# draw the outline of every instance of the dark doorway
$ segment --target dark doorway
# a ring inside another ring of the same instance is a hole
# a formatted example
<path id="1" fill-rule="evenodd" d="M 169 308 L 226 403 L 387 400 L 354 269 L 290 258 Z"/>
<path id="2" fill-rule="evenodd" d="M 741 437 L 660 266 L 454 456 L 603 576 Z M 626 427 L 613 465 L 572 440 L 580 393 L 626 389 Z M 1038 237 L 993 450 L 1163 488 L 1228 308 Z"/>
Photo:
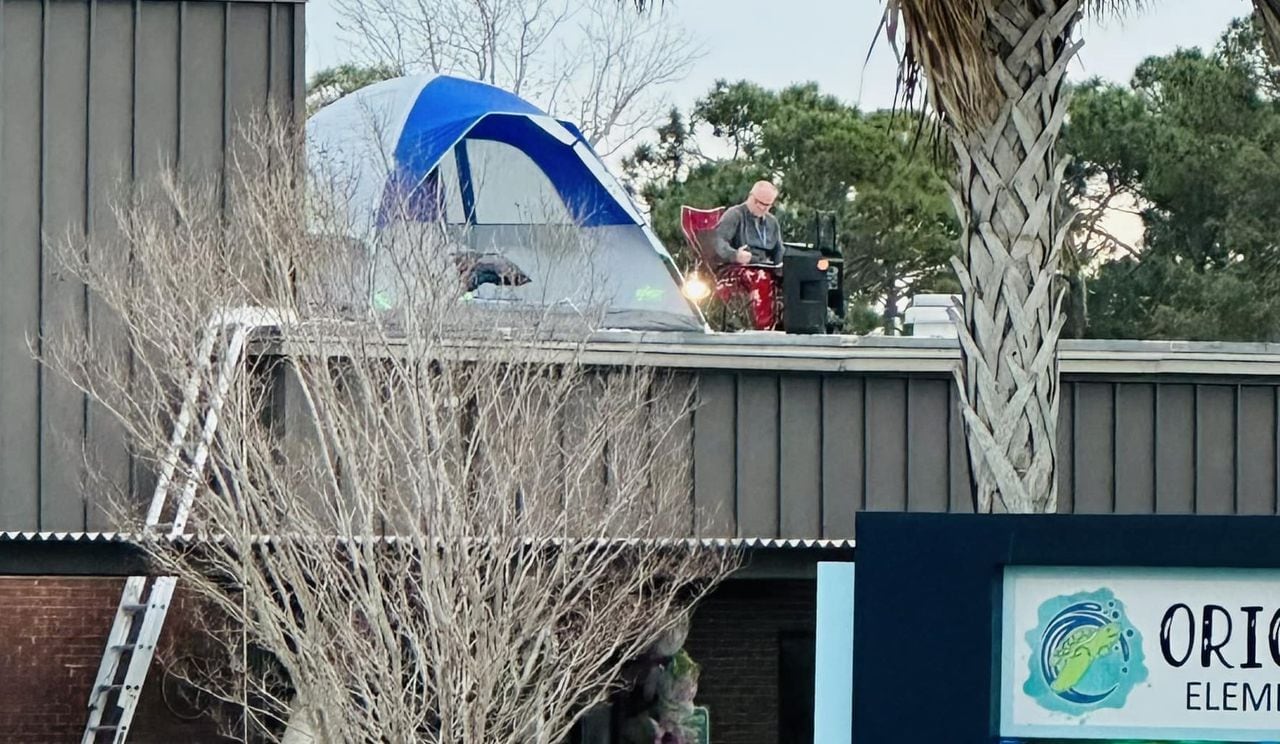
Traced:
<path id="1" fill-rule="evenodd" d="M 793 744 L 813 741 L 814 725 L 813 718 L 814 700 L 815 648 L 815 635 L 808 632 L 782 632 L 779 636 L 779 713 L 778 744 Z"/>

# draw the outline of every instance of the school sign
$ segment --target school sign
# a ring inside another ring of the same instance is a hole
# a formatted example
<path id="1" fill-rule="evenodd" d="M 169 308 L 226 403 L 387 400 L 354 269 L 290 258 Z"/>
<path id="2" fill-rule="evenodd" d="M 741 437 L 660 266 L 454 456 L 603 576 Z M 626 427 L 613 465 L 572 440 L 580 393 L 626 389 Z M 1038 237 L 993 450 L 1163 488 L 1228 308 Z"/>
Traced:
<path id="1" fill-rule="evenodd" d="M 1179 517 L 1007 515 L 967 515 L 859 514 L 853 636 L 852 732 L 854 741 L 911 741 L 1022 742 L 1041 740 L 1280 742 L 1280 521 L 1274 517 Z M 919 701 L 929 701 L 929 715 L 919 715 Z"/>
<path id="2" fill-rule="evenodd" d="M 1280 571 L 1265 570 L 1008 567 L 1004 573 L 1001 666 L 1001 735 L 1093 739 L 1104 737 L 1236 741 L 1275 738 L 1280 720 Z"/>

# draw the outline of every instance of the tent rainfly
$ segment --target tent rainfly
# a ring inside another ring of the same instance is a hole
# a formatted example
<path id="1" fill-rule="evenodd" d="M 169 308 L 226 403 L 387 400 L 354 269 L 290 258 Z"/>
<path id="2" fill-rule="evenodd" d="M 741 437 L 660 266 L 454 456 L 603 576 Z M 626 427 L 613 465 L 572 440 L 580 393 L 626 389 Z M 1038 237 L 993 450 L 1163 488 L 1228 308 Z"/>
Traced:
<path id="1" fill-rule="evenodd" d="M 584 303 L 603 308 L 606 327 L 642 330 L 705 330 L 700 314 L 680 293 L 680 278 L 669 255 L 646 224 L 631 200 L 573 124 L 554 119 L 518 96 L 487 84 L 451 76 L 425 75 L 396 78 L 368 86 L 317 111 L 307 123 L 307 151 L 313 168 L 320 161 L 327 172 L 343 174 L 342 190 L 355 236 L 376 246 L 379 233 L 442 225 L 453 243 L 473 253 L 500 257 L 503 264 L 517 266 L 522 278 L 518 284 L 484 284 L 473 292 L 474 300 L 578 308 Z"/>

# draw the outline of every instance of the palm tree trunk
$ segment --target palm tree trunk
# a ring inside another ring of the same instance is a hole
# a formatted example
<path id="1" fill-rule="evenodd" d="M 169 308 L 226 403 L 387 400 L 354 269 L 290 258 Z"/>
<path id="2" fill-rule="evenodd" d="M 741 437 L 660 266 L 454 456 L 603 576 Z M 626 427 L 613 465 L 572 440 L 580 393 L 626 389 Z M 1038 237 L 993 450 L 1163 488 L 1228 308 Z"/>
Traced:
<path id="1" fill-rule="evenodd" d="M 961 364 L 957 374 L 968 440 L 976 510 L 980 511 L 1053 512 L 1057 509 L 1056 448 L 1060 387 L 1056 351 L 1063 320 L 1060 294 L 1052 289 L 1069 221 L 1059 197 L 1066 159 L 1058 155 L 1055 146 L 1070 99 L 1065 86 L 1066 67 L 1080 46 L 1071 39 L 1081 0 L 1005 0 L 988 4 L 984 40 L 995 53 L 1000 104 L 990 125 L 978 128 L 949 125 L 947 134 L 958 156 L 959 181 L 953 198 L 963 226 L 960 254 L 953 262 L 962 288 Z"/>
<path id="2" fill-rule="evenodd" d="M 1274 64 L 1280 65 L 1280 0 L 1254 0 L 1255 17 L 1259 26 L 1262 30 L 1264 46 L 1271 58 Z"/>

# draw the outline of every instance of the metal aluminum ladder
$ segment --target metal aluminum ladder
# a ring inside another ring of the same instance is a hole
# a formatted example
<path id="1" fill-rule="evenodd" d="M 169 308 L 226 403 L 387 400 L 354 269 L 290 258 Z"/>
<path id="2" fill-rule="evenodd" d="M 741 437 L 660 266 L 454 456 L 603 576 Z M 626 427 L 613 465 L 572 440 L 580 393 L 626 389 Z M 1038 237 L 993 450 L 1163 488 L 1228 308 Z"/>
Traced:
<path id="1" fill-rule="evenodd" d="M 232 310 L 211 321 L 195 353 L 191 371 L 183 391 L 183 399 L 143 527 L 148 535 L 164 539 L 182 536 L 199 483 L 204 474 L 224 401 L 243 357 L 248 336 L 259 324 Z M 174 592 L 176 577 L 130 576 L 126 581 L 91 694 L 82 744 L 124 743 L 126 739 L 141 692 Z M 211 385 L 202 384 L 215 365 L 217 369 Z M 178 488 L 176 504 L 170 504 L 170 492 Z M 161 522 L 167 510 L 173 515 L 169 521 Z"/>

